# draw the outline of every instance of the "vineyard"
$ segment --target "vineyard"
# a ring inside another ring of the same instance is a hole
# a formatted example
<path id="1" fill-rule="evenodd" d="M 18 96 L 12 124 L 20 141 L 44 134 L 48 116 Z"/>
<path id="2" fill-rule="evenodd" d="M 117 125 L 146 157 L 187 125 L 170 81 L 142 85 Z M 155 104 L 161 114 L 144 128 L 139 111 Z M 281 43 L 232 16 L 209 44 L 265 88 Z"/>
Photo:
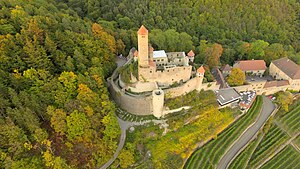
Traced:
<path id="1" fill-rule="evenodd" d="M 201 168 L 205 169 L 212 168 L 216 168 L 216 166 L 222 156 L 225 152 L 230 146 L 242 133 L 250 124 L 254 122 L 260 111 L 262 106 L 262 98 L 263 97 L 259 96 L 248 112 L 243 116 L 236 122 L 219 135 L 217 139 L 211 141 L 204 146 L 194 152 L 188 160 L 184 168 L 188 169 Z"/>
<path id="2" fill-rule="evenodd" d="M 300 106 L 298 101 L 294 101 L 296 102 L 290 106 L 290 111 L 282 116 L 278 116 L 273 122 L 267 133 L 260 132 L 260 134 L 233 160 L 229 167 L 232 169 L 237 168 L 241 169 L 250 168 L 259 168 L 263 164 L 262 168 L 300 168 L 300 154 L 299 150 L 300 144 L 300 134 L 299 136 L 300 128 Z M 293 143 L 294 147 L 288 143 Z M 268 158 L 273 157 L 271 156 L 275 156 L 269 160 Z M 278 150 L 282 149 L 278 154 Z"/>
<path id="3" fill-rule="evenodd" d="M 279 124 L 291 135 L 294 135 L 300 131 L 300 115 L 299 117 L 300 111 L 300 105 L 299 105 L 296 107 L 288 113 L 282 117 L 283 118 L 278 119 Z"/>
<path id="4" fill-rule="evenodd" d="M 296 147 L 297 145 L 300 149 L 300 135 L 293 141 L 294 143 L 295 145 L 296 143 Z"/>
<path id="5" fill-rule="evenodd" d="M 255 168 L 260 164 L 267 158 L 272 154 L 285 142 L 289 139 L 289 136 L 283 131 L 278 127 L 276 125 L 272 125 L 272 126 L 269 131 L 262 140 L 257 147 L 250 160 L 250 161 L 249 165 L 254 168 Z"/>
<path id="6" fill-rule="evenodd" d="M 263 166 L 262 165 L 262 169 L 273 169 L 290 168 L 300 168 L 300 153 L 291 146 L 289 145 L 285 148 L 273 158 L 269 161 Z"/>

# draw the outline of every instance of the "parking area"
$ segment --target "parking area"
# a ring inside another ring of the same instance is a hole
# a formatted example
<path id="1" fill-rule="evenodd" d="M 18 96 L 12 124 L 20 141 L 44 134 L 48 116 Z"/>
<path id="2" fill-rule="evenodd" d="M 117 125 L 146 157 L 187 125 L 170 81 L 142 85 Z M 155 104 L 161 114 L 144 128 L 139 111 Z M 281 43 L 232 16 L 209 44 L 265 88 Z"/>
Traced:
<path id="1" fill-rule="evenodd" d="M 245 91 L 247 92 L 242 92 L 240 93 L 241 99 L 241 101 L 239 103 L 240 108 L 242 109 L 246 109 L 250 108 L 252 104 L 256 97 L 256 92 L 254 91 Z"/>

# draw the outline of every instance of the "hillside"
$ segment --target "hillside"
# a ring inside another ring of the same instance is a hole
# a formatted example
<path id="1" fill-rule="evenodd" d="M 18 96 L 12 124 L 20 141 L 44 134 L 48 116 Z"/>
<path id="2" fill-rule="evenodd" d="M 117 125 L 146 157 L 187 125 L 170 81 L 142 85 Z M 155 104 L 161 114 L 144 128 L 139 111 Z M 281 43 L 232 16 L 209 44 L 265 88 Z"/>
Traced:
<path id="1" fill-rule="evenodd" d="M 115 66 L 114 60 L 115 46 L 115 40 L 113 36 L 103 30 L 101 26 L 90 21 L 82 19 L 70 10 L 60 10 L 55 6 L 56 2 L 43 0 L 36 1 L 14 0 L 1 1 L 0 10 L 0 143 L 0 168 L 32 169 L 37 168 L 93 168 L 101 166 L 113 155 L 118 142 L 120 131 L 117 121 L 114 115 L 115 105 L 110 101 L 104 79 L 108 76 Z"/>
<path id="2" fill-rule="evenodd" d="M 299 40 L 300 34 L 300 25 L 299 16 L 300 6 L 299 1 L 292 0 L 286 1 L 262 0 L 230 0 L 226 1 L 216 0 L 181 0 L 176 2 L 169 0 L 137 0 L 133 1 L 127 0 L 85 0 L 81 1 L 69 0 L 68 5 L 82 17 L 87 17 L 93 21 L 101 23 L 105 27 L 115 33 L 116 37 L 120 38 L 126 46 L 126 52 L 133 46 L 136 46 L 136 40 L 135 33 L 142 23 L 150 30 L 152 30 L 150 40 L 155 49 L 164 49 L 168 51 L 176 50 L 188 52 L 191 48 L 195 49 L 198 57 L 198 62 L 205 61 L 206 49 L 215 43 L 221 44 L 224 49 L 221 59 L 221 63 L 231 63 L 235 60 L 244 59 L 265 59 L 269 63 L 270 60 L 285 56 L 289 56 L 300 64 L 300 44 Z"/>

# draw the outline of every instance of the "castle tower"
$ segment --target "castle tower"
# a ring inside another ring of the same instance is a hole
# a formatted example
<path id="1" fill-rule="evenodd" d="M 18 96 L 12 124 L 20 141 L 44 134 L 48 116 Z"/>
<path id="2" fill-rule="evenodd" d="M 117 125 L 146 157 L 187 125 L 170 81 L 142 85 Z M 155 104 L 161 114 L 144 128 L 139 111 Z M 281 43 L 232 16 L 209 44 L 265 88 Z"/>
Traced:
<path id="1" fill-rule="evenodd" d="M 153 115 L 158 118 L 159 118 L 165 114 L 163 114 L 164 98 L 164 91 L 160 89 L 159 89 L 152 91 L 152 97 L 153 101 L 152 99 L 153 111 Z"/>
<path id="2" fill-rule="evenodd" d="M 138 31 L 137 33 L 138 35 L 138 63 L 139 67 L 147 67 L 149 66 L 148 51 L 148 30 L 142 25 Z"/>
<path id="3" fill-rule="evenodd" d="M 198 68 L 196 74 L 197 81 L 196 90 L 199 91 L 201 90 L 201 88 L 204 76 L 205 70 L 203 66 L 202 66 Z"/>

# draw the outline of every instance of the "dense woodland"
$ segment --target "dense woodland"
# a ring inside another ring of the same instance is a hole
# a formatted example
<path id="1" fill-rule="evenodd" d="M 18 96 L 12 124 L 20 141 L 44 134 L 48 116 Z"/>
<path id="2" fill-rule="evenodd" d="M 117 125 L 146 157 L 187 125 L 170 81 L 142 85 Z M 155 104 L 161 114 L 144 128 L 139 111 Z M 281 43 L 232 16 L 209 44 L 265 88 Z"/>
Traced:
<path id="1" fill-rule="evenodd" d="M 101 166 L 112 156 L 116 148 L 120 132 L 114 113 L 116 107 L 109 99 L 105 81 L 115 67 L 114 59 L 116 54 L 126 55 L 131 47 L 137 47 L 136 32 L 142 23 L 150 30 L 150 42 L 155 49 L 164 49 L 168 51 L 183 51 L 187 52 L 192 48 L 196 54 L 196 63 L 204 63 L 211 67 L 220 66 L 227 63 L 231 64 L 237 59 L 265 59 L 269 64 L 272 59 L 287 56 L 300 64 L 300 22 L 299 18 L 300 4 L 295 0 L 188 0 L 181 0 L 174 2 L 169 0 L 40 0 L 0 0 L 0 168 L 93 168 Z M 127 148 L 121 151 L 120 164 L 135 160 L 127 160 L 133 148 Z M 165 145 L 164 139 L 152 145 Z M 157 146 L 147 146 L 153 151 Z"/>
<path id="2" fill-rule="evenodd" d="M 187 0 L 179 0 L 177 1 L 167 0 L 84 0 L 80 1 L 74 0 L 69 0 L 68 4 L 79 16 L 88 18 L 95 22 L 99 23 L 116 34 L 126 46 L 126 53 L 132 46 L 136 46 L 136 32 L 142 23 L 150 30 L 150 39 L 151 43 L 155 49 L 164 49 L 168 51 L 183 51 L 187 52 L 191 49 L 194 49 L 197 55 L 196 61 L 199 63 L 205 62 L 212 55 L 212 51 L 221 51 L 222 55 L 220 59 L 222 64 L 231 63 L 239 59 L 265 59 L 269 64 L 272 59 L 286 56 L 290 57 L 300 64 L 300 23 L 299 16 L 300 6 L 299 1 L 295 0 Z M 215 48 L 217 44 L 221 45 L 222 48 Z M 214 64 L 207 64 L 214 66 Z"/>
<path id="3" fill-rule="evenodd" d="M 57 8 L 54 1 L 34 1 L 9 0 L 1 1 L 0 22 L 0 121 L 0 168 L 32 168 L 94 168 L 103 164 L 112 157 L 118 143 L 120 131 L 117 121 L 114 115 L 115 107 L 110 100 L 105 83 L 105 79 L 115 66 L 114 61 L 115 46 L 116 40 L 98 24 L 94 24 L 90 21 L 82 19 L 74 12 Z"/>

